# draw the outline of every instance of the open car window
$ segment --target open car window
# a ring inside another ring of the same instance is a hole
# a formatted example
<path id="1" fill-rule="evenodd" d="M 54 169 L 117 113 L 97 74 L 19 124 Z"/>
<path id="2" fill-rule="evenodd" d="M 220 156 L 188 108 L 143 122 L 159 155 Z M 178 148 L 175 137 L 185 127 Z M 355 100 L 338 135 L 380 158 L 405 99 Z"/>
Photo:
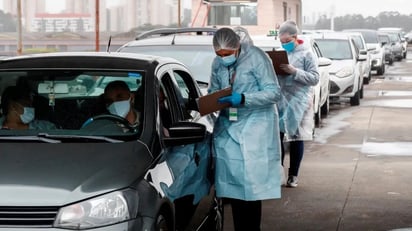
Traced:
<path id="1" fill-rule="evenodd" d="M 120 80 L 125 82 L 135 97 L 131 110 L 135 110 L 139 115 L 139 119 L 143 118 L 143 105 L 144 91 L 143 87 L 145 72 L 141 71 L 75 70 L 14 70 L 12 71 L 0 71 L 0 80 L 1 114 L 0 121 L 1 125 L 0 140 L 12 136 L 16 139 L 21 139 L 22 136 L 31 137 L 40 137 L 64 142 L 68 140 L 91 140 L 121 141 L 133 139 L 137 139 L 140 133 L 142 120 L 137 122 L 132 126 L 108 112 L 103 95 L 105 87 L 112 81 Z M 4 125 L 9 113 L 18 113 L 12 110 L 7 112 L 7 89 L 13 86 L 19 86 L 19 90 L 23 89 L 30 92 L 32 102 L 31 105 L 35 113 L 35 119 L 29 123 L 28 129 L 11 129 Z"/>

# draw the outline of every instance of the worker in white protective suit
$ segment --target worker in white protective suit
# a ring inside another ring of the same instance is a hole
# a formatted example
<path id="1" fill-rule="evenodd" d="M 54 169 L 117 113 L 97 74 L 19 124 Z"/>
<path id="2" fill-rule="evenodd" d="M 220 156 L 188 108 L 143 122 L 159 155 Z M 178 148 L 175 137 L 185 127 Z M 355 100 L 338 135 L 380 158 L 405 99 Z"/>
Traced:
<path id="1" fill-rule="evenodd" d="M 282 92 L 282 96 L 285 101 L 278 105 L 280 118 L 281 140 L 289 141 L 290 166 L 288 172 L 288 178 L 286 184 L 287 187 L 297 187 L 298 183 L 298 174 L 304 151 L 304 141 L 312 140 L 313 136 L 314 121 L 313 102 L 313 87 L 319 82 L 318 63 L 317 59 L 309 46 L 303 45 L 303 41 L 298 39 L 298 29 L 296 23 L 292 21 L 286 21 L 279 27 L 279 38 L 282 46 L 287 52 L 289 64 L 282 64 L 281 67 L 288 75 L 279 75 L 278 79 Z M 282 166 L 285 155 L 282 141 Z"/>
<path id="2" fill-rule="evenodd" d="M 213 44 L 216 56 L 212 64 L 211 77 L 208 92 L 211 93 L 232 86 L 232 95 L 218 99 L 219 103 L 229 103 L 232 107 L 221 110 L 214 128 L 214 151 L 216 164 L 215 177 L 215 187 L 217 196 L 225 199 L 231 204 L 234 224 L 236 231 L 242 230 L 255 231 L 260 229 L 262 204 L 261 200 L 281 198 L 280 178 L 281 162 L 281 153 L 278 122 L 278 113 L 275 104 L 280 98 L 280 90 L 270 58 L 260 49 L 250 43 L 241 43 L 239 35 L 229 28 L 220 28 L 213 37 Z"/>

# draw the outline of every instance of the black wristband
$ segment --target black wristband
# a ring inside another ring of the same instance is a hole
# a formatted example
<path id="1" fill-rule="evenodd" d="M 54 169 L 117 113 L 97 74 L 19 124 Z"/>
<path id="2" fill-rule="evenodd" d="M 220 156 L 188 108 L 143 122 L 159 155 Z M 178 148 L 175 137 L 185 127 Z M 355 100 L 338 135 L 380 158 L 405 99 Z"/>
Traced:
<path id="1" fill-rule="evenodd" d="M 245 103 L 245 98 L 244 94 L 241 94 L 241 105 L 244 105 Z"/>

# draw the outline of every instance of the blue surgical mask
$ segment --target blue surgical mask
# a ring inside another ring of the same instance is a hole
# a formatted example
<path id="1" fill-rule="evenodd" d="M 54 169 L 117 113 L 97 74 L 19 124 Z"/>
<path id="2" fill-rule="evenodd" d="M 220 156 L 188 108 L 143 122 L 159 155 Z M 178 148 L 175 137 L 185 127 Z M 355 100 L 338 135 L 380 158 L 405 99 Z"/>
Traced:
<path id="1" fill-rule="evenodd" d="M 126 117 L 130 110 L 130 99 L 126 100 L 113 102 L 108 108 L 107 108 L 110 113 L 116 115 L 117 115 L 124 118 Z"/>
<path id="2" fill-rule="evenodd" d="M 220 57 L 219 60 L 221 64 L 227 67 L 230 66 L 235 63 L 237 59 L 235 55 L 236 54 L 233 54 L 228 56 L 222 57 Z"/>
<path id="3" fill-rule="evenodd" d="M 295 41 L 293 40 L 287 43 L 282 43 L 282 45 L 283 49 L 284 49 L 288 52 L 290 52 L 294 50 L 295 46 Z"/>
<path id="4" fill-rule="evenodd" d="M 23 114 L 20 115 L 20 117 L 21 121 L 25 124 L 28 124 L 34 120 L 35 114 L 35 109 L 32 107 L 25 107 L 24 106 L 23 111 L 24 109 Z"/>

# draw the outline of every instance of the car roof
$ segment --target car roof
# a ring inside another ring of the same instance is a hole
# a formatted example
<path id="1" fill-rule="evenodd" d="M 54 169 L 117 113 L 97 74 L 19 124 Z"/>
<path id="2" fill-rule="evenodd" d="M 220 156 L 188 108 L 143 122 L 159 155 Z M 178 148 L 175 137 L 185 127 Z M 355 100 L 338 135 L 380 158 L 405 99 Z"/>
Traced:
<path id="1" fill-rule="evenodd" d="M 111 53 L 105 52 L 56 52 L 54 53 L 44 53 L 38 54 L 17 56 L 3 59 L 0 60 L 0 70 L 14 70 L 31 68 L 29 69 L 74 69 L 119 70 L 138 70 L 140 71 L 155 70 L 164 64 L 169 63 L 179 64 L 183 67 L 185 66 L 179 61 L 173 58 L 131 53 L 123 53 L 115 52 Z"/>
<path id="2" fill-rule="evenodd" d="M 377 31 L 395 31 L 399 32 L 403 31 L 403 29 L 399 27 L 382 27 L 377 29 L 379 30 Z"/>
<path id="3" fill-rule="evenodd" d="M 350 31 L 357 32 L 370 32 L 377 33 L 377 30 L 371 29 L 346 29 L 342 31 L 345 32 Z"/>
<path id="4" fill-rule="evenodd" d="M 277 48 L 281 47 L 281 45 L 280 41 L 277 37 L 264 35 L 253 35 L 255 36 L 251 36 L 251 38 L 253 42 L 254 45 L 261 48 Z"/>
<path id="5" fill-rule="evenodd" d="M 322 33 L 312 34 L 311 36 L 315 39 L 335 39 L 346 40 L 350 39 L 350 33 L 340 32 L 330 32 L 326 33 Z"/>
<path id="6" fill-rule="evenodd" d="M 176 45 L 174 46 L 185 45 L 196 45 L 211 46 L 212 42 L 213 36 L 209 35 L 202 35 L 198 36 L 190 35 L 169 35 L 165 36 L 157 37 L 135 40 L 131 41 L 127 43 L 122 47 L 135 46 L 147 46 L 160 45 L 169 46 Z"/>
<path id="7" fill-rule="evenodd" d="M 180 28 L 160 28 L 147 31 L 140 34 L 134 39 L 138 40 L 145 39 L 150 37 L 157 36 L 175 35 L 180 34 L 184 34 L 205 35 L 212 35 L 218 30 L 217 28 L 205 27 L 182 27 Z"/>

